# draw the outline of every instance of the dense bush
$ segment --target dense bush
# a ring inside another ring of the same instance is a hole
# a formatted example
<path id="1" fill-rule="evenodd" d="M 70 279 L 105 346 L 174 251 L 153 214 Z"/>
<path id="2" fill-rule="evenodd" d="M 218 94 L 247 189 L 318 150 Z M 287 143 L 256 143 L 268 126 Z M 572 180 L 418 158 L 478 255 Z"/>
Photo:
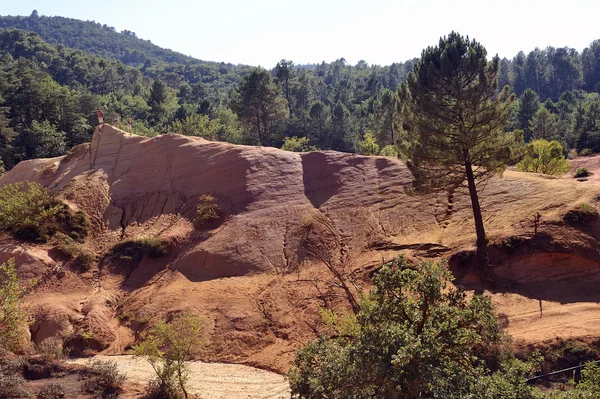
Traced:
<path id="1" fill-rule="evenodd" d="M 18 238 L 42 242 L 46 242 L 56 233 L 60 231 L 76 240 L 81 240 L 87 236 L 90 224 L 86 214 L 81 211 L 74 213 L 65 205 L 53 198 L 43 186 L 36 182 L 19 182 L 3 186 L 0 190 L 0 227 L 8 229 Z"/>
<path id="2" fill-rule="evenodd" d="M 590 174 L 588 170 L 584 167 L 580 167 L 578 168 L 577 168 L 573 176 L 575 178 L 581 178 L 590 176 Z"/>
<path id="3" fill-rule="evenodd" d="M 50 382 L 41 389 L 37 395 L 37 399 L 62 399 L 67 398 L 67 393 L 65 388 L 62 384 L 55 382 Z"/>
<path id="4" fill-rule="evenodd" d="M 29 397 L 29 393 L 25 386 L 25 380 L 22 376 L 22 369 L 23 367 L 21 362 L 2 358 L 0 358 L 0 398 L 4 399 L 15 398 L 24 398 Z"/>
<path id="5" fill-rule="evenodd" d="M 557 141 L 535 140 L 526 146 L 524 158 L 517 164 L 517 170 L 527 172 L 532 172 L 553 175 L 560 175 L 568 171 L 570 165 L 563 155 L 563 147 Z"/>
<path id="6" fill-rule="evenodd" d="M 563 218 L 567 223 L 572 224 L 584 224 L 598 219 L 599 215 L 597 210 L 592 206 L 586 203 L 582 203 L 575 208 L 570 210 L 565 214 Z"/>
<path id="7" fill-rule="evenodd" d="M 218 206 L 216 198 L 209 194 L 203 194 L 199 199 L 197 210 L 197 223 L 200 225 L 204 225 L 212 222 L 220 218 L 219 214 L 220 210 Z"/>
<path id="8" fill-rule="evenodd" d="M 450 284 L 451 274 L 444 265 L 425 263 L 415 266 L 409 265 L 402 257 L 385 265 L 373 278 L 374 287 L 369 295 L 364 296 L 358 314 L 341 316 L 329 311 L 324 311 L 324 320 L 330 331 L 316 340 L 308 343 L 298 351 L 289 376 L 292 394 L 300 398 L 428 398 L 535 398 L 534 389 L 526 384 L 526 376 L 534 371 L 536 361 L 525 363 L 512 360 L 506 362 L 505 341 L 489 298 L 477 295 L 470 298 Z M 498 375 L 491 368 L 499 363 L 508 372 Z M 501 392 L 513 392 L 504 396 L 480 396 L 485 392 Z"/>
<path id="9" fill-rule="evenodd" d="M 304 152 L 317 151 L 317 147 L 309 145 L 309 139 L 305 137 L 285 137 L 284 142 L 281 148 L 283 150 L 295 152 Z"/>
<path id="10" fill-rule="evenodd" d="M 0 264 L 0 349 L 7 350 L 17 353 L 25 351 L 24 334 L 26 327 L 27 316 L 21 306 L 21 301 L 26 292 L 21 286 L 16 271 L 14 259 L 10 259 L 5 263 Z"/>
<path id="11" fill-rule="evenodd" d="M 380 156 L 393 157 L 397 158 L 399 154 L 398 153 L 397 147 L 394 145 L 386 145 L 386 146 L 382 148 L 379 154 Z"/>
<path id="12" fill-rule="evenodd" d="M 88 368 L 92 371 L 93 375 L 86 379 L 82 385 L 82 389 L 84 393 L 93 394 L 95 398 L 109 399 L 118 398 L 120 393 L 123 391 L 122 387 L 125 381 L 125 375 L 119 372 L 116 362 L 95 360 L 89 364 Z"/>
<path id="13" fill-rule="evenodd" d="M 589 156 L 593 155 L 593 152 L 588 148 L 584 148 L 579 152 L 579 156 Z"/>
<path id="14" fill-rule="evenodd" d="M 136 264 L 140 262 L 145 255 L 152 258 L 158 258 L 167 254 L 167 249 L 165 244 L 160 240 L 156 238 L 142 238 L 140 239 L 129 239 L 121 241 L 114 246 L 108 254 L 109 258 L 121 264 Z"/>
<path id="15" fill-rule="evenodd" d="M 56 202 L 49 194 L 46 189 L 36 182 L 19 182 L 6 185 L 0 189 L 0 226 L 7 229 L 11 230 L 16 237 L 33 239 L 39 241 L 46 241 L 56 228 L 56 216 L 62 208 L 62 205 Z"/>

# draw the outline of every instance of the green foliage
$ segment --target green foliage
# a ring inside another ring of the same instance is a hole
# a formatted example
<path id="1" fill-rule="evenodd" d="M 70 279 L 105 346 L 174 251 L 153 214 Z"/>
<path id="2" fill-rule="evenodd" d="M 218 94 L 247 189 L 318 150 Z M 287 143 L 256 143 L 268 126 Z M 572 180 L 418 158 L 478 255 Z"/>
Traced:
<path id="1" fill-rule="evenodd" d="M 67 391 L 65 387 L 61 383 L 55 382 L 51 382 L 43 386 L 35 398 L 40 399 L 67 399 Z"/>
<path id="2" fill-rule="evenodd" d="M 358 145 L 358 150 L 361 155 L 379 155 L 379 146 L 373 133 L 367 131 L 364 135 L 362 141 Z"/>
<path id="3" fill-rule="evenodd" d="M 140 357 L 148 361 L 156 373 L 157 379 L 150 387 L 153 395 L 161 394 L 165 397 L 171 399 L 179 398 L 182 394 L 188 398 L 186 387 L 189 378 L 188 371 L 188 363 L 199 349 L 202 343 L 201 334 L 204 327 L 203 321 L 196 316 L 189 314 L 176 314 L 170 322 L 160 321 L 151 329 L 140 344 L 134 346 L 135 357 Z"/>
<path id="4" fill-rule="evenodd" d="M 563 218 L 567 223 L 572 224 L 586 224 L 584 223 L 597 220 L 599 216 L 598 211 L 592 206 L 586 203 L 581 203 L 575 208 L 570 210 L 565 214 Z"/>
<path id="5" fill-rule="evenodd" d="M 178 120 L 174 121 L 168 128 L 169 132 L 181 134 L 189 136 L 197 136 L 213 140 L 217 137 L 217 133 L 219 126 L 217 120 L 210 120 L 208 116 L 195 114 L 187 117 L 183 122 Z"/>
<path id="6" fill-rule="evenodd" d="M 27 317 L 24 311 L 21 307 L 21 302 L 26 292 L 20 285 L 16 270 L 14 259 L 9 259 L 7 262 L 0 264 L 0 349 L 8 350 L 16 353 L 21 352 L 25 349 L 25 344 L 23 340 L 24 332 L 26 328 Z"/>
<path id="7" fill-rule="evenodd" d="M 36 182 L 19 182 L 3 186 L 0 190 L 0 227 L 11 230 L 14 235 L 20 238 L 28 238 L 40 241 L 46 241 L 55 230 L 56 226 L 56 216 L 62 208 L 62 205 L 56 203 L 48 193 L 46 189 Z"/>
<path id="8" fill-rule="evenodd" d="M 268 71 L 260 68 L 255 68 L 250 74 L 243 77 L 237 90 L 232 106 L 238 116 L 247 126 L 253 133 L 260 144 L 267 146 L 271 145 L 272 128 L 274 123 L 285 119 L 286 113 L 285 99 L 278 95 L 279 91 L 276 85 L 272 80 L 271 76 Z"/>
<path id="9" fill-rule="evenodd" d="M 396 145 L 386 145 L 386 146 L 382 148 L 379 154 L 380 156 L 393 157 L 397 158 L 399 155 L 398 150 Z"/>
<path id="10" fill-rule="evenodd" d="M 479 43 L 452 32 L 449 36 L 441 39 L 438 46 L 426 48 L 408 79 L 400 88 L 401 115 L 405 134 L 402 151 L 409 160 L 409 165 L 414 175 L 414 189 L 418 192 L 430 192 L 442 190 L 452 190 L 464 185 L 468 185 L 475 222 L 478 245 L 485 245 L 485 233 L 480 208 L 477 188 L 483 186 L 482 182 L 504 171 L 508 162 L 513 159 L 512 148 L 517 140 L 517 135 L 503 133 L 503 128 L 508 118 L 508 108 L 514 99 L 507 86 L 497 94 L 498 57 L 488 62 L 486 49 Z"/>
<path id="11" fill-rule="evenodd" d="M 593 155 L 593 152 L 588 148 L 584 148 L 579 152 L 579 156 L 588 156 Z"/>
<path id="12" fill-rule="evenodd" d="M 479 378 L 473 389 L 474 394 L 473 397 L 479 399 L 542 399 L 546 397 L 538 389 L 527 383 L 527 378 L 535 374 L 542 359 L 540 355 L 536 351 L 529 360 L 524 362 L 515 359 L 511 359 L 502 364 L 499 371 L 489 375 L 485 375 Z"/>
<path id="13" fill-rule="evenodd" d="M 517 170 L 527 172 L 541 173 L 551 175 L 560 175 L 568 171 L 570 167 L 568 161 L 563 154 L 563 148 L 557 141 L 535 140 L 526 146 L 524 158 L 517 164 Z"/>
<path id="14" fill-rule="evenodd" d="M 590 176 L 590 172 L 584 167 L 581 167 L 577 168 L 573 175 L 574 178 L 582 178 Z"/>
<path id="15" fill-rule="evenodd" d="M 133 239 L 128 239 L 121 241 L 113 246 L 109 253 L 109 257 L 118 262 L 123 262 L 129 264 L 136 264 L 140 262 L 145 255 L 151 258 L 158 258 L 167 254 L 167 249 L 165 244 L 159 239 L 152 237 L 145 237 L 147 238 Z"/>
<path id="16" fill-rule="evenodd" d="M 123 386 L 126 376 L 118 370 L 117 363 L 109 361 L 92 360 L 88 366 L 88 368 L 92 371 L 93 375 L 86 379 L 82 385 L 82 389 L 83 393 L 92 394 L 94 398 L 111 399 L 116 399 L 123 391 Z"/>
<path id="17" fill-rule="evenodd" d="M 317 147 L 309 145 L 309 139 L 305 137 L 285 137 L 284 142 L 281 149 L 287 151 L 300 152 L 304 152 L 317 151 Z"/>
<path id="18" fill-rule="evenodd" d="M 498 359 L 504 341 L 490 299 L 476 295 L 468 300 L 466 294 L 450 285 L 451 275 L 444 265 L 423 262 L 413 269 L 402 257 L 382 267 L 373 279 L 374 287 L 369 296 L 363 299 L 358 314 L 338 320 L 326 311 L 324 319 L 333 327 L 331 333 L 307 344 L 299 350 L 289 376 L 293 396 L 303 398 L 413 398 L 420 397 L 443 398 L 464 398 L 476 393 L 482 376 L 493 376 L 486 364 L 494 359 Z M 506 379 L 518 389 L 526 382 L 521 378 Z"/>
<path id="19" fill-rule="evenodd" d="M 203 194 L 199 199 L 197 210 L 197 223 L 201 225 L 208 224 L 219 219 L 220 217 L 220 209 L 218 206 L 217 199 L 213 196 L 209 194 Z"/>

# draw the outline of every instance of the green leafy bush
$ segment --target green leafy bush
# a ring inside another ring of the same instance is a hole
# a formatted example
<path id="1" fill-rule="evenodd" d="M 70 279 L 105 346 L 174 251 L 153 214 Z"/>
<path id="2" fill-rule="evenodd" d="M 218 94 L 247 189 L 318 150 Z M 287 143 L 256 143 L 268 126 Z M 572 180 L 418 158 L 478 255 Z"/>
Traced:
<path id="1" fill-rule="evenodd" d="M 590 174 L 588 170 L 584 167 L 580 167 L 578 168 L 577 168 L 573 176 L 575 178 L 581 178 L 590 176 Z"/>
<path id="2" fill-rule="evenodd" d="M 35 182 L 18 182 L 0 187 L 0 227 L 10 230 L 17 238 L 43 242 L 47 241 L 58 232 L 63 232 L 74 240 L 81 240 L 87 236 L 90 224 L 86 214 L 81 211 L 73 213 L 66 205 L 62 204 L 52 197 L 44 187 Z"/>
<path id="3" fill-rule="evenodd" d="M 125 375 L 119 371 L 115 362 L 107 361 L 93 360 L 87 367 L 92 371 L 93 375 L 82 384 L 82 390 L 84 393 L 93 394 L 95 398 L 118 398 L 120 393 L 123 391 L 122 387 L 125 381 Z"/>
<path id="4" fill-rule="evenodd" d="M 379 155 L 382 156 L 391 157 L 395 157 L 397 158 L 399 154 L 398 151 L 397 147 L 394 145 L 387 145 L 380 151 Z"/>
<path id="5" fill-rule="evenodd" d="M 10 259 L 7 262 L 0 265 L 0 349 L 3 349 L 18 353 L 25 349 L 23 339 L 26 326 L 27 317 L 21 306 L 21 301 L 26 292 L 20 285 L 16 270 L 14 259 Z"/>
<path id="6" fill-rule="evenodd" d="M 532 172 L 553 175 L 560 175 L 568 171 L 570 166 L 568 162 L 563 155 L 563 148 L 557 141 L 535 140 L 526 146 L 524 158 L 517 164 L 517 170 L 527 172 Z"/>
<path id="7" fill-rule="evenodd" d="M 592 150 L 588 148 L 584 148 L 579 152 L 579 156 L 589 156 L 593 155 L 593 154 Z"/>
<path id="8" fill-rule="evenodd" d="M 597 210 L 592 206 L 586 203 L 581 203 L 575 208 L 570 210 L 565 214 L 563 218 L 567 223 L 572 224 L 584 224 L 592 221 L 597 220 L 599 215 Z"/>
<path id="9" fill-rule="evenodd" d="M 41 389 L 37 395 L 36 399 L 62 399 L 67 398 L 67 394 L 66 389 L 62 384 L 55 382 L 50 382 Z"/>
<path id="10" fill-rule="evenodd" d="M 29 182 L 26 184 L 22 182 L 15 183 L 6 185 L 0 189 L 0 226 L 12 231 L 14 235 L 20 238 L 33 239 L 37 241 L 46 241 L 56 230 L 56 216 L 64 206 L 55 201 L 49 194 L 46 189 L 36 182 Z"/>
<path id="11" fill-rule="evenodd" d="M 210 223 L 220 218 L 220 210 L 218 206 L 216 198 L 209 194 L 203 194 L 199 199 L 197 210 L 197 224 L 204 225 Z"/>
<path id="12" fill-rule="evenodd" d="M 284 142 L 281 148 L 283 150 L 295 152 L 304 152 L 317 151 L 317 147 L 309 145 L 309 139 L 306 137 L 297 137 L 285 137 Z"/>
<path id="13" fill-rule="evenodd" d="M 316 340 L 308 343 L 298 351 L 289 376 L 293 397 L 308 398 L 483 398 L 478 393 L 502 387 L 519 392 L 520 396 L 488 396 L 492 398 L 534 398 L 534 389 L 526 384 L 526 378 L 536 365 L 525 365 L 516 361 L 502 365 L 515 373 L 499 379 L 488 365 L 501 362 L 508 348 L 490 300 L 480 294 L 470 297 L 450 284 L 452 276 L 444 264 L 423 263 L 414 267 L 401 257 L 383 266 L 373 278 L 374 287 L 369 294 L 364 296 L 358 314 L 348 314 L 341 318 L 325 313 L 330 331 Z M 486 386 L 479 386 L 486 377 Z"/>
<path id="14" fill-rule="evenodd" d="M 121 241 L 114 246 L 109 253 L 109 257 L 118 262 L 129 263 L 139 263 L 145 255 L 152 258 L 158 258 L 167 254 L 167 249 L 165 244 L 159 239 L 152 237 L 147 238 L 135 239 L 129 239 Z"/>
<path id="15" fill-rule="evenodd" d="M 358 150 L 361 155 L 379 155 L 379 146 L 377 142 L 376 138 L 372 132 L 366 132 L 363 137 L 363 140 L 358 143 Z"/>

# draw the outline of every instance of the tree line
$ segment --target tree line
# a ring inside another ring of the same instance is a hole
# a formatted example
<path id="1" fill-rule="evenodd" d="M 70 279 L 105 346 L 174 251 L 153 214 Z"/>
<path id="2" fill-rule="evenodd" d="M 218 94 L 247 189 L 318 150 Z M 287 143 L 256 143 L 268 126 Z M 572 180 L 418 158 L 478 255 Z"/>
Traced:
<path id="1" fill-rule="evenodd" d="M 150 136 L 172 132 L 249 145 L 265 145 L 303 150 L 310 149 L 328 149 L 374 155 L 396 155 L 402 129 L 398 88 L 415 66 L 417 59 L 385 66 L 369 65 L 363 60 L 352 66 L 342 58 L 330 63 L 295 65 L 291 60 L 282 60 L 272 69 L 200 61 L 159 47 L 139 38 L 132 32 L 120 32 L 92 21 L 80 21 L 68 18 L 39 16 L 35 11 L 28 17 L 0 17 L 0 45 L 0 70 L 4 78 L 0 88 L 2 161 L 9 167 L 22 159 L 63 154 L 72 146 L 90 139 L 95 123 L 93 112 L 98 107 L 103 109 L 109 122 L 116 111 L 123 118 L 132 118 L 134 133 Z M 509 108 L 504 131 L 523 130 L 525 144 L 537 139 L 557 140 L 566 152 L 571 149 L 583 154 L 600 152 L 600 99 L 596 90 L 600 88 L 600 41 L 595 41 L 581 53 L 569 48 L 548 48 L 519 54 L 512 59 L 498 60 L 498 91 L 507 84 L 517 97 Z M 300 139 L 307 145 L 295 145 Z M 133 57 L 127 51 L 138 51 Z"/>

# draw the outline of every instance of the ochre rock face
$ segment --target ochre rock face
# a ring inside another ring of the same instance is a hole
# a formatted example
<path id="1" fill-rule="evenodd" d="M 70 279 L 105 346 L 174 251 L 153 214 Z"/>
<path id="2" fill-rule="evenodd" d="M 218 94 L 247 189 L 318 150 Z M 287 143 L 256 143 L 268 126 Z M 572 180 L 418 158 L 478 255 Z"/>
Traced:
<path id="1" fill-rule="evenodd" d="M 273 148 L 241 146 L 176 135 L 165 135 L 152 138 L 139 137 L 105 125 L 97 129 L 91 143 L 76 146 L 66 157 L 23 161 L 0 179 L 0 185 L 25 180 L 40 182 L 74 210 L 84 210 L 93 224 L 82 248 L 97 255 L 98 262 L 87 272 L 74 269 L 51 246 L 15 242 L 6 233 L 0 240 L 0 262 L 15 256 L 21 278 L 41 281 L 28 300 L 36 313 L 31 337 L 39 343 L 55 337 L 81 343 L 86 340 L 72 336 L 82 331 L 93 336 L 94 348 L 109 353 L 123 353 L 152 322 L 182 311 L 195 313 L 205 318 L 206 347 L 201 356 L 204 360 L 240 362 L 285 372 L 298 344 L 314 338 L 322 327 L 318 308 L 327 305 L 344 308 L 344 301 L 324 297 L 314 282 L 330 278 L 325 268 L 301 247 L 301 234 L 311 222 L 318 219 L 336 262 L 356 271 L 356 278 L 365 288 L 366 278 L 381 262 L 401 253 L 416 258 L 441 259 L 464 249 L 472 249 L 475 238 L 469 198 L 462 195 L 409 196 L 405 191 L 413 179 L 406 165 L 397 159 L 323 151 L 299 154 Z M 529 285 L 517 286 L 512 294 L 490 292 L 510 331 L 517 338 L 530 342 L 545 331 L 556 331 L 561 325 L 562 306 L 570 306 L 568 298 L 556 299 L 563 280 L 572 286 L 569 269 L 579 276 L 592 276 L 595 284 L 600 282 L 596 232 L 575 232 L 559 225 L 563 214 L 577 202 L 597 203 L 598 187 L 566 179 L 547 179 L 529 174 L 506 172 L 504 178 L 490 180 L 481 199 L 488 236 L 497 242 L 514 235 L 531 236 L 531 216 L 541 211 L 545 225 L 539 229 L 556 243 L 569 241 L 570 245 L 555 245 L 564 255 L 549 258 L 537 249 L 517 252 L 508 258 L 500 247 L 487 274 L 468 269 L 455 269 L 459 282 L 478 289 L 492 273 L 504 281 L 521 279 Z M 119 270 L 106 256 L 114 245 L 126 238 L 157 237 L 168 245 L 168 255 L 157 259 L 145 258 L 128 270 Z M 207 225 L 200 225 L 195 221 L 200 196 L 211 193 L 218 201 L 222 219 Z M 558 303 L 553 318 L 551 310 L 545 311 L 543 322 L 537 319 L 538 297 Z M 538 272 L 548 260 L 554 284 L 548 285 Z M 573 302 L 596 302 L 579 292 Z M 586 313 L 598 311 L 597 305 L 576 307 Z M 564 254 L 577 252 L 579 259 Z"/>

